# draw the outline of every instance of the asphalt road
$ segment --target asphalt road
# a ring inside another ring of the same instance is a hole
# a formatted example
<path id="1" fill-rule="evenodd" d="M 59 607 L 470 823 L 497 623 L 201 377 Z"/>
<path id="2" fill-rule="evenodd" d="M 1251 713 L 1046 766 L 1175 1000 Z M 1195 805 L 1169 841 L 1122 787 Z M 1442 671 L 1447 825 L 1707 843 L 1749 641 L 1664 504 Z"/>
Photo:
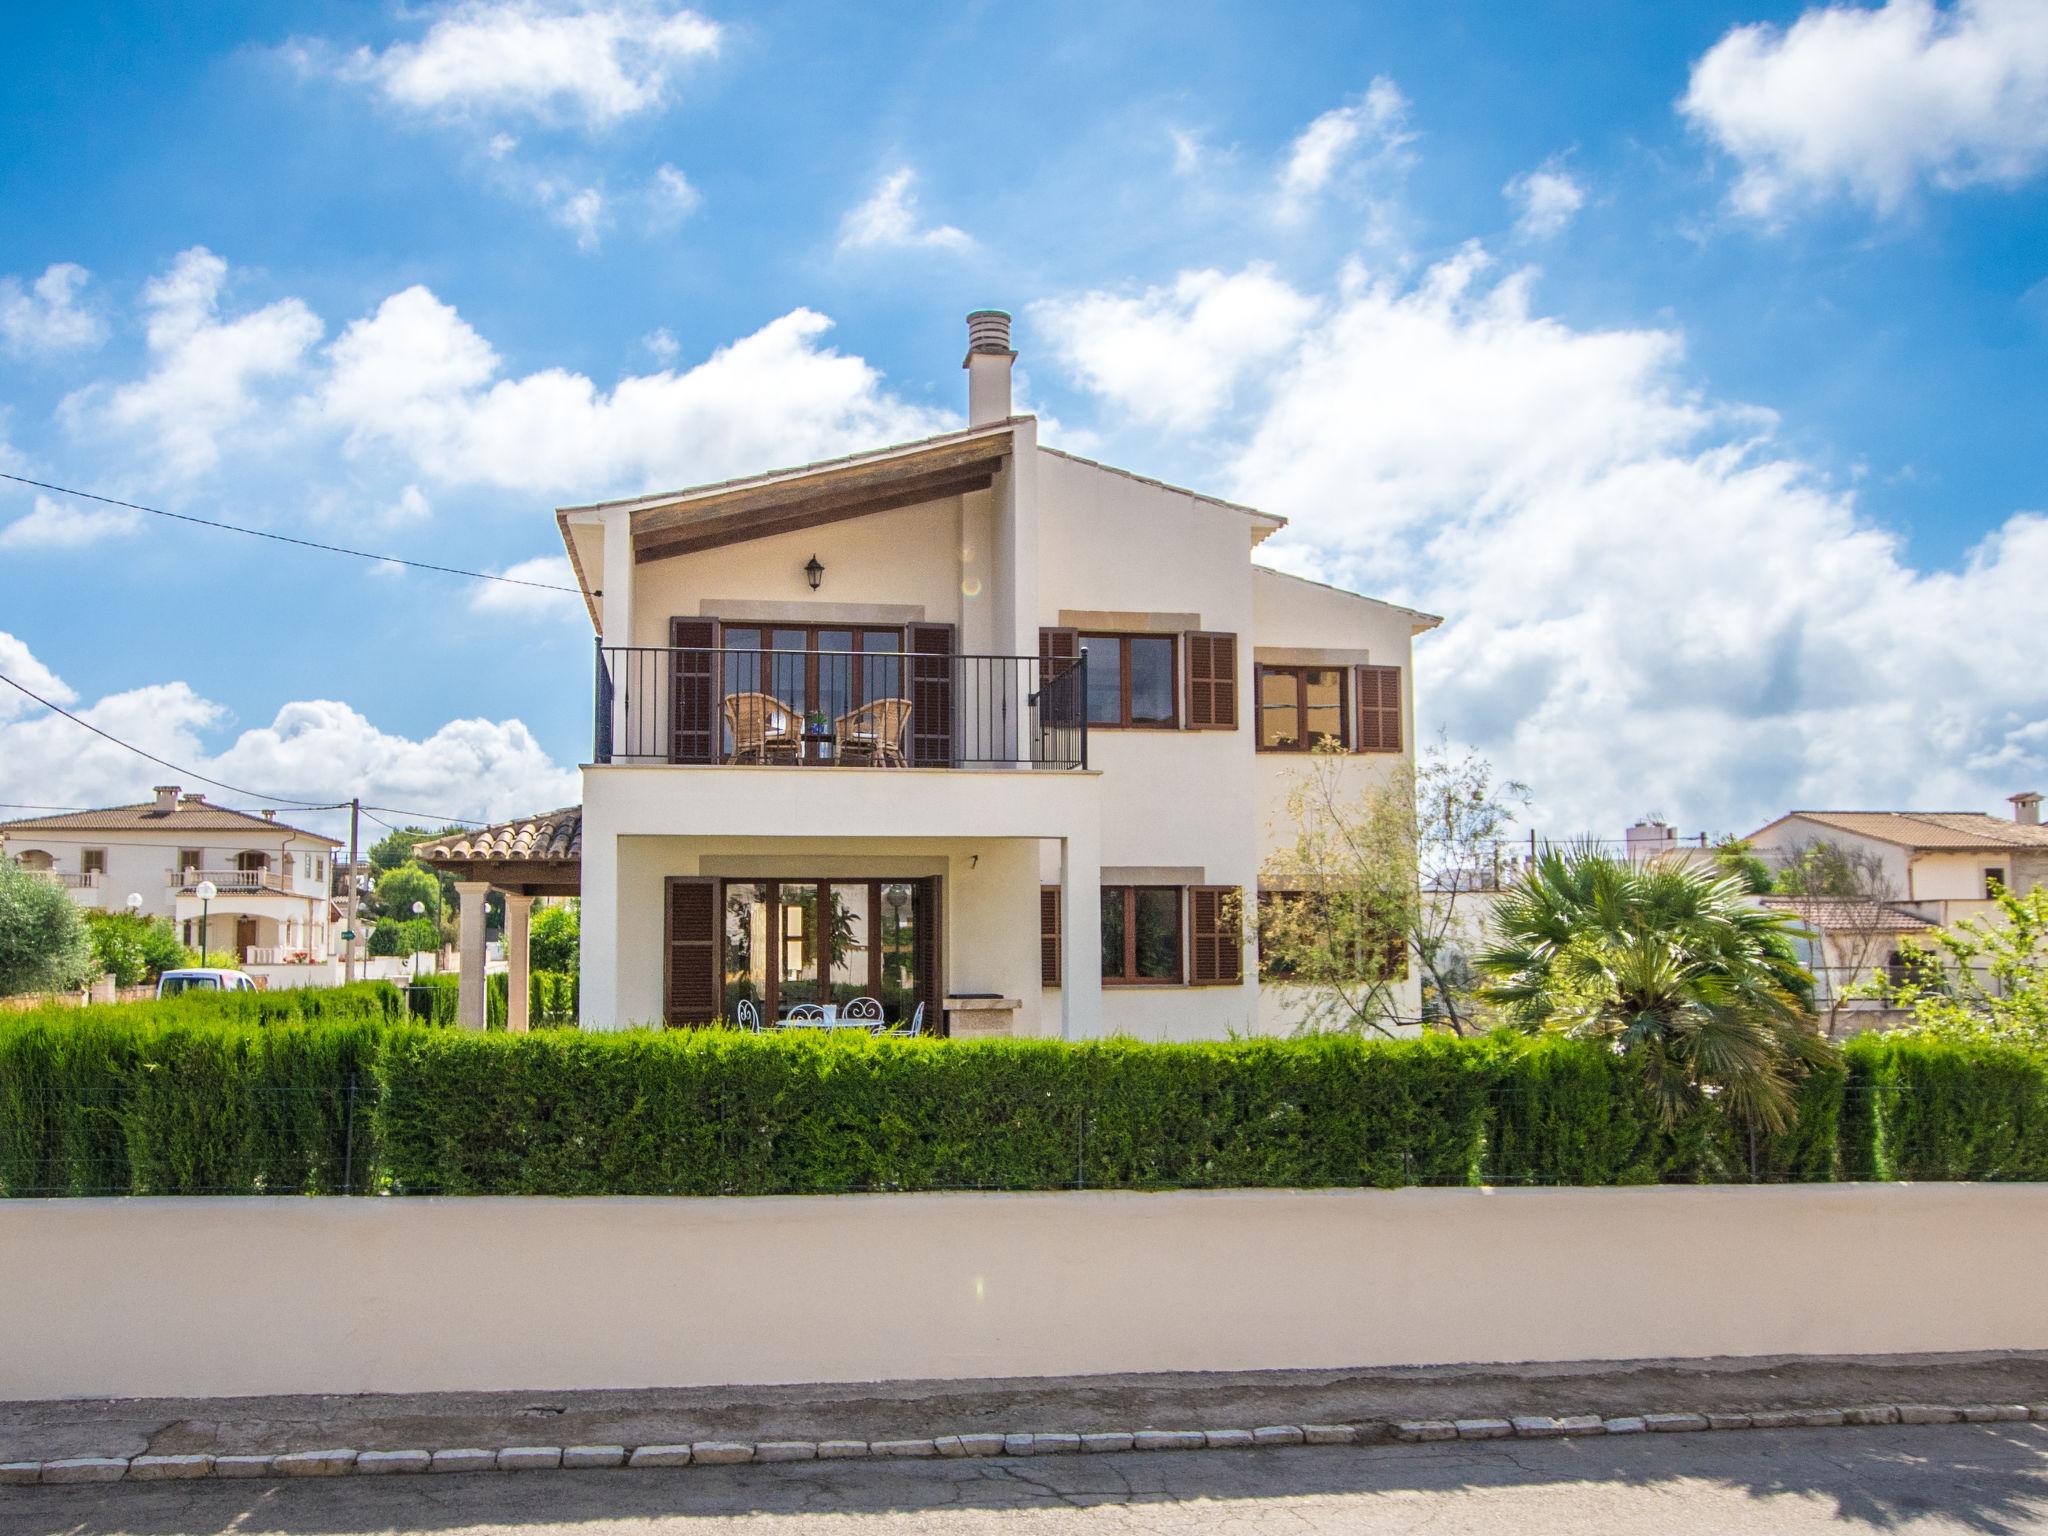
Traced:
<path id="1" fill-rule="evenodd" d="M 2048 1532 L 2048 1425 L 2020 1424 L 1676 1435 L 1599 1439 L 927 1462 L 806 1464 L 753 1467 L 237 1483 L 221 1482 L 0 1490 L 0 1530 L 13 1533 L 109 1533 L 351 1536 L 382 1531 L 522 1533 L 835 1536 L 882 1531 L 958 1536 L 1002 1530 L 1052 1536 L 1087 1533 L 1446 1532 L 1527 1536 L 1643 1533 Z"/>

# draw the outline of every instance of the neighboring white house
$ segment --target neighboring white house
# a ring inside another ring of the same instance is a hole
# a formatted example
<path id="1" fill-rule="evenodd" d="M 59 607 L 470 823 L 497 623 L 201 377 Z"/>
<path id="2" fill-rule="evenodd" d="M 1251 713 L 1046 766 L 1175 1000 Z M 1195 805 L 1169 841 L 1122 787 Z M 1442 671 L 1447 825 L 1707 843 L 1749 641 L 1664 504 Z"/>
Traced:
<path id="1" fill-rule="evenodd" d="M 1767 864 L 1778 867 L 1808 845 L 1831 843 L 1862 856 L 1877 875 L 1880 897 L 1944 927 L 1963 917 L 1995 915 L 1990 889 L 1999 885 L 2017 895 L 2048 881 L 2048 828 L 2039 824 L 2040 795 L 2026 792 L 2009 798 L 2015 809 L 2010 820 L 1978 812 L 1792 811 L 1751 834 L 1747 842 Z"/>
<path id="2" fill-rule="evenodd" d="M 170 918 L 184 943 L 198 948 L 204 919 L 208 948 L 231 952 L 239 965 L 273 985 L 332 984 L 337 978 L 342 913 L 330 893 L 335 839 L 278 822 L 271 813 L 256 815 L 208 803 L 204 795 L 159 785 L 151 803 L 55 814 L 0 823 L 0 855 L 68 891 L 79 906 Z M 217 894 L 203 903 L 198 890 L 210 882 Z"/>
<path id="3" fill-rule="evenodd" d="M 872 994 L 891 1017 L 1036 1035 L 1202 1038 L 1287 1027 L 1289 1014 L 1260 982 L 1250 919 L 1291 776 L 1320 735 L 1346 744 L 1345 774 L 1359 790 L 1408 768 L 1413 741 L 1411 641 L 1437 618 L 1253 565 L 1253 551 L 1284 519 L 1040 446 L 1036 418 L 1011 413 L 1009 317 L 985 310 L 969 317 L 967 428 L 821 463 L 556 514 L 598 635 L 596 731 L 581 806 L 422 848 L 420 855 L 463 880 L 465 944 L 481 944 L 477 899 L 492 885 L 518 898 L 576 889 L 582 897 L 581 1008 L 585 1028 L 709 1021 L 750 1003 L 766 1017 Z M 514 995 L 523 990 L 523 915 L 507 906 Z"/>

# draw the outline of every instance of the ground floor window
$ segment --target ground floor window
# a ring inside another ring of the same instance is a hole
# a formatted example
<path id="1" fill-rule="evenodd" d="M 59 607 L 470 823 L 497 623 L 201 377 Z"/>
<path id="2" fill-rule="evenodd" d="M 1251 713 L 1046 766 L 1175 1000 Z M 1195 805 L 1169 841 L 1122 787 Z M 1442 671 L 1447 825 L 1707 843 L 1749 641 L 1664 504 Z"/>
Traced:
<path id="1" fill-rule="evenodd" d="M 1104 886 L 1101 891 L 1101 960 L 1103 981 L 1121 984 L 1175 984 L 1182 980 L 1182 889 L 1170 886 Z"/>
<path id="2" fill-rule="evenodd" d="M 862 995 L 878 999 L 891 1023 L 907 1019 L 920 1001 L 936 1005 L 936 882 L 929 880 L 779 880 L 725 881 L 723 888 L 723 1014 L 732 1019 L 741 1001 L 751 1002 L 765 1021 L 783 1017 L 798 1004 L 842 1005 Z"/>

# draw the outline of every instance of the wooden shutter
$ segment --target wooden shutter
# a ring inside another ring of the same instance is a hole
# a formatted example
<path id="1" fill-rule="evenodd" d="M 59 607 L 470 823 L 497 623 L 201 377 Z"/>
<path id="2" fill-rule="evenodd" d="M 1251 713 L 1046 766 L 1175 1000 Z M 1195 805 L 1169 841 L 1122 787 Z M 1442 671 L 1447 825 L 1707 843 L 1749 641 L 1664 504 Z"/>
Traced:
<path id="1" fill-rule="evenodd" d="M 1040 893 L 1041 959 L 1041 985 L 1046 988 L 1057 988 L 1062 984 L 1062 961 L 1060 940 L 1061 902 L 1061 888 L 1057 886 L 1042 886 Z"/>
<path id="2" fill-rule="evenodd" d="M 719 666 L 720 626 L 715 619 L 672 617 L 670 625 L 670 658 L 672 665 L 670 709 L 670 761 L 676 763 L 710 763 L 718 760 L 723 732 Z M 629 715 L 636 707 L 629 690 L 646 682 L 635 674 L 633 658 L 644 653 L 616 652 L 626 674 L 614 684 L 627 689 Z M 629 727 L 626 736 L 628 752 L 637 732 Z"/>
<path id="3" fill-rule="evenodd" d="M 1041 730 L 1078 728 L 1085 716 L 1086 700 L 1080 685 L 1081 679 L 1072 672 L 1080 655 L 1079 632 L 1074 628 L 1042 627 L 1039 632 L 1039 687 L 1038 692 L 1039 722 Z M 1051 757 L 1063 754 L 1047 749 L 1042 755 Z"/>
<path id="4" fill-rule="evenodd" d="M 1187 679 L 1186 729 L 1237 730 L 1237 635 L 1223 632 L 1189 632 L 1183 636 Z"/>
<path id="5" fill-rule="evenodd" d="M 1079 654 L 1079 631 L 1073 628 L 1051 627 L 1041 627 L 1039 632 L 1040 660 L 1046 663 L 1077 661 Z"/>
<path id="6" fill-rule="evenodd" d="M 1197 886 L 1189 889 L 1191 982 L 1197 985 L 1237 984 L 1243 980 L 1242 893 L 1239 887 Z"/>
<path id="7" fill-rule="evenodd" d="M 722 1003 L 719 907 L 715 880 L 672 876 L 666 881 L 666 936 L 665 1021 L 670 1027 L 709 1023 L 719 1015 Z"/>
<path id="8" fill-rule="evenodd" d="M 908 648 L 912 654 L 907 667 L 911 709 L 909 724 L 910 760 L 913 766 L 951 766 L 953 759 L 955 671 L 954 627 L 949 624 L 914 624 L 908 630 Z"/>
<path id="9" fill-rule="evenodd" d="M 916 925 L 912 936 L 918 973 L 918 999 L 927 1005 L 925 1032 L 930 1035 L 947 1033 L 942 1004 L 944 993 L 940 968 L 942 962 L 940 892 L 940 880 L 928 877 L 917 881 Z"/>
<path id="10" fill-rule="evenodd" d="M 1361 665 L 1355 668 L 1357 703 L 1357 720 L 1354 750 L 1360 752 L 1397 753 L 1403 750 L 1402 674 L 1400 667 Z"/>

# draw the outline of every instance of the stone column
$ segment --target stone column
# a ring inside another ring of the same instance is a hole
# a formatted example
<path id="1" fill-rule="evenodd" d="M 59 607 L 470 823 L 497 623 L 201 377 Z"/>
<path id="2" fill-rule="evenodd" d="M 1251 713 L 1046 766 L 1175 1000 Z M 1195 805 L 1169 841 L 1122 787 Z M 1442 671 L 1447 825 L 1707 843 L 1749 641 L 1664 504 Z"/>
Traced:
<path id="1" fill-rule="evenodd" d="M 459 881 L 454 884 L 458 900 L 459 926 L 459 976 L 457 1021 L 461 1027 L 482 1030 L 486 1027 L 487 1013 L 485 975 L 485 901 L 490 889 L 489 883 L 481 881 Z"/>
<path id="2" fill-rule="evenodd" d="M 1061 910 L 1060 948 L 1062 965 L 1061 1036 L 1068 1040 L 1092 1038 L 1102 1034 L 1100 829 L 1092 815 L 1078 820 L 1060 844 Z"/>
<path id="3" fill-rule="evenodd" d="M 529 1031 L 530 973 L 530 919 L 535 897 L 508 893 L 505 897 L 505 919 L 504 936 L 508 965 L 508 991 L 507 1028 L 511 1033 L 524 1033 Z"/>

